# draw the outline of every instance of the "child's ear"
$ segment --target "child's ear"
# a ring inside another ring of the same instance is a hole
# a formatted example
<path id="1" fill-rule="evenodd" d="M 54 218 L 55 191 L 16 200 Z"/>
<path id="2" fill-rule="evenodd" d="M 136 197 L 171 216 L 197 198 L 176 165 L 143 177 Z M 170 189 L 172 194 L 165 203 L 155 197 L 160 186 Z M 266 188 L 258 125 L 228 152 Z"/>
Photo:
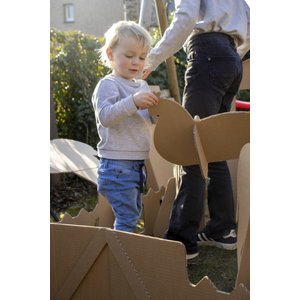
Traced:
<path id="1" fill-rule="evenodd" d="M 113 59 L 113 53 L 111 48 L 109 46 L 106 50 L 106 54 L 109 60 L 112 61 Z"/>

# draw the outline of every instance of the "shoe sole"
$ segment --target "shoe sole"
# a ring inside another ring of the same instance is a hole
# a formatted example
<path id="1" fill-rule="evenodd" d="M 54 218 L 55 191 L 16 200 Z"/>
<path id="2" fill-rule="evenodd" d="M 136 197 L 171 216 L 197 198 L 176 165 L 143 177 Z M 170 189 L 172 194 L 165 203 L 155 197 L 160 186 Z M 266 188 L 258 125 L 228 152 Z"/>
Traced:
<path id="1" fill-rule="evenodd" d="M 186 254 L 186 260 L 189 260 L 194 258 L 198 256 L 199 254 L 199 252 L 191 254 Z"/>
<path id="2" fill-rule="evenodd" d="M 236 243 L 232 244 L 227 244 L 214 241 L 199 241 L 197 242 L 198 246 L 214 246 L 222 249 L 229 250 L 235 250 L 237 248 L 237 244 Z"/>

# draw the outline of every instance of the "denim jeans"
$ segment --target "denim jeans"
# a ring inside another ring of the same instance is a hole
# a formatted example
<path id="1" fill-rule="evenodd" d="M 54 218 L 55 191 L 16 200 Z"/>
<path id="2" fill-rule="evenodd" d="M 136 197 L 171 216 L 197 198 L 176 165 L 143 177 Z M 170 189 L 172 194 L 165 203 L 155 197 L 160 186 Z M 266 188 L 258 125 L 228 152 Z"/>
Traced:
<path id="1" fill-rule="evenodd" d="M 142 201 L 141 196 L 143 185 L 145 181 L 145 173 L 143 172 L 144 162 L 143 160 L 116 160 L 100 158 L 100 161 L 98 171 L 98 192 L 105 196 L 111 206 L 115 216 L 114 229 L 130 232 L 134 232 L 138 219 L 140 218 L 142 207 Z"/>
<path id="2" fill-rule="evenodd" d="M 193 36 L 187 43 L 187 69 L 185 75 L 185 85 L 183 99 L 183 105 L 193 118 L 197 114 L 201 119 L 212 115 L 229 111 L 234 97 L 238 90 L 242 77 L 242 62 L 236 51 L 233 40 L 227 35 L 220 33 L 206 33 Z M 196 238 L 203 211 L 206 191 L 206 184 L 201 175 L 198 164 L 191 166 L 183 166 L 184 173 L 179 191 L 174 203 L 168 229 L 165 235 L 166 239 L 172 239 L 182 241 L 189 251 L 196 251 L 197 247 Z M 210 180 L 207 191 L 207 195 L 210 219 L 204 230 L 210 236 L 217 238 L 223 234 L 227 229 L 236 229 L 234 214 L 233 194 L 230 175 L 226 161 L 208 163 L 208 176 Z"/>

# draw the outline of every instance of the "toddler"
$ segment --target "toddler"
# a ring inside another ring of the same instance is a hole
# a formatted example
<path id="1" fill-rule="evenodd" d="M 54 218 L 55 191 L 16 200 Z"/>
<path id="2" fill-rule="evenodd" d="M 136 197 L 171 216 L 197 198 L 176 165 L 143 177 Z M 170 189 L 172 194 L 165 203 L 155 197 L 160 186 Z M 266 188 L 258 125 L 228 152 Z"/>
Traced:
<path id="1" fill-rule="evenodd" d="M 151 37 L 146 30 L 134 22 L 130 21 L 121 21 L 114 24 L 105 34 L 105 44 L 101 49 L 101 59 L 105 65 L 111 68 L 112 73 L 100 80 L 95 89 L 92 98 L 92 102 L 95 113 L 96 123 L 100 141 L 97 146 L 100 159 L 98 171 L 98 192 L 105 196 L 112 208 L 115 216 L 114 229 L 130 232 L 134 232 L 137 222 L 140 217 L 142 206 L 141 194 L 145 178 L 143 170 L 145 160 L 149 156 L 151 132 L 151 120 L 147 108 L 158 104 L 159 100 L 150 90 L 146 82 L 137 78 L 143 69 L 147 55 L 151 45 Z"/>

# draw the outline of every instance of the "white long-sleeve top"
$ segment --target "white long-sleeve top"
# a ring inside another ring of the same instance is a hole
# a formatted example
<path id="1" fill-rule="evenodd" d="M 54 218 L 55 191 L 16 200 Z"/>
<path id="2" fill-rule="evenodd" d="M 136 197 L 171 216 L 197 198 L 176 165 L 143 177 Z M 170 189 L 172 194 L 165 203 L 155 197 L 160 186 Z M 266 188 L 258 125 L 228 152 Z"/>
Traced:
<path id="1" fill-rule="evenodd" d="M 234 40 L 239 54 L 242 59 L 250 48 L 250 10 L 248 4 L 243 0 L 175 0 L 176 8 L 175 14 L 172 22 L 161 39 L 150 52 L 145 65 L 145 69 L 150 68 L 154 70 L 164 61 L 180 49 L 188 39 L 191 36 L 196 33 L 217 32 L 225 33 L 231 36 Z"/>
<path id="2" fill-rule="evenodd" d="M 111 159 L 140 160 L 148 159 L 149 155 L 151 138 L 151 131 L 152 125 L 149 113 L 147 109 L 138 109 L 134 103 L 133 96 L 137 91 L 150 91 L 148 84 L 142 80 L 138 80 L 134 82 L 120 77 L 114 74 L 109 74 L 99 81 L 95 89 L 91 99 L 95 113 L 96 123 L 100 141 L 97 146 L 99 157 Z"/>

